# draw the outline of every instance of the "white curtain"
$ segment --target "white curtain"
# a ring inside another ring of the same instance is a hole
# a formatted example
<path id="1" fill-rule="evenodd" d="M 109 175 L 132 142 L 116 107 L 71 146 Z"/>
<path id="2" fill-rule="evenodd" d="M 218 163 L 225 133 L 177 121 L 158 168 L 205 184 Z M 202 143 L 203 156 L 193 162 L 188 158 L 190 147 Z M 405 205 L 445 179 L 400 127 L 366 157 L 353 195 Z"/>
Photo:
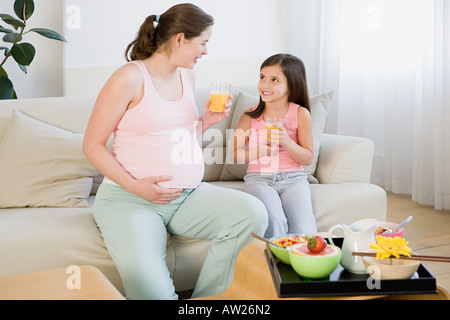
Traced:
<path id="1" fill-rule="evenodd" d="M 300 57 L 306 64 L 311 94 L 334 90 L 335 96 L 326 127 L 326 132 L 366 137 L 375 141 L 375 155 L 371 181 L 394 193 L 411 194 L 414 200 L 426 205 L 431 205 L 438 209 L 450 210 L 450 4 L 447 0 L 283 0 L 281 7 L 286 16 L 284 28 L 286 50 Z"/>

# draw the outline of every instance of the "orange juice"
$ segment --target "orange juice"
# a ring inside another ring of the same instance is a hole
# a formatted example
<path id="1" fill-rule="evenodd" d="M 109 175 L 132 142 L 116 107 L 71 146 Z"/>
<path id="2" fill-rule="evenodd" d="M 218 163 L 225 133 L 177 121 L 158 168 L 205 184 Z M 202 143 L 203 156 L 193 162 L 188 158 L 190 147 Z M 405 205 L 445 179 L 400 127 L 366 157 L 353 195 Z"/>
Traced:
<path id="1" fill-rule="evenodd" d="M 276 130 L 280 130 L 280 128 L 270 125 L 266 125 L 265 128 L 266 130 L 271 130 L 272 129 Z M 269 131 L 268 132 L 269 135 Z"/>
<path id="2" fill-rule="evenodd" d="M 271 130 L 279 130 L 281 129 L 270 124 L 266 124 L 265 127 L 265 128 L 267 132 L 267 141 L 271 141 Z"/>
<path id="3" fill-rule="evenodd" d="M 271 135 L 271 130 L 277 130 L 279 131 L 282 126 L 282 120 L 283 119 L 274 117 L 275 118 L 270 117 L 266 117 L 264 120 L 265 122 L 265 126 L 267 138 L 267 142 L 270 144 L 272 142 Z"/>
<path id="4" fill-rule="evenodd" d="M 213 112 L 223 113 L 225 109 L 225 105 L 227 102 L 229 98 L 229 93 L 211 93 L 210 96 L 210 104 L 209 109 L 212 113 Z"/>

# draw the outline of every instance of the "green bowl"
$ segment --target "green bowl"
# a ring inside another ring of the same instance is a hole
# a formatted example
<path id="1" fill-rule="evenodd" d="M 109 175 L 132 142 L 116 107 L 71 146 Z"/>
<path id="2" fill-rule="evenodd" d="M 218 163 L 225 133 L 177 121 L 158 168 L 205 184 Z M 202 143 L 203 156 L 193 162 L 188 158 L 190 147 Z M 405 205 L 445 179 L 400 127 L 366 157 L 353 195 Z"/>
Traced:
<path id="1" fill-rule="evenodd" d="M 289 265 L 290 265 L 289 250 L 290 249 L 285 248 L 281 248 L 272 244 L 269 244 L 270 249 L 273 254 L 283 263 Z M 301 234 L 284 234 L 282 235 L 276 236 L 269 239 L 270 243 L 284 236 L 285 237 L 293 236 L 295 237 L 300 236 L 304 236 Z"/>
<path id="2" fill-rule="evenodd" d="M 332 245 L 327 245 L 327 248 L 322 253 L 313 255 L 314 254 L 306 254 L 308 251 L 306 243 L 292 245 L 289 255 L 290 263 L 296 273 L 303 277 L 313 279 L 320 279 L 328 277 L 337 267 L 339 264 L 341 256 L 341 252 L 340 248 Z"/>

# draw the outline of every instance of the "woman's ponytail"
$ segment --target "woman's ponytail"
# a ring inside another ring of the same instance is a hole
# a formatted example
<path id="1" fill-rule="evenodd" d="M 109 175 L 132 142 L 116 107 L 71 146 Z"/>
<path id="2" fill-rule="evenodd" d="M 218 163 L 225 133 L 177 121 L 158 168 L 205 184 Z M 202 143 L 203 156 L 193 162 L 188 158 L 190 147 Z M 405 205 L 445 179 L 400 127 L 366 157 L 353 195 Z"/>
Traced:
<path id="1" fill-rule="evenodd" d="M 144 59 L 151 56 L 157 50 L 158 46 L 156 42 L 156 29 L 154 23 L 156 20 L 157 15 L 151 15 L 146 18 L 144 22 L 141 26 L 136 36 L 135 40 L 128 45 L 125 52 L 125 57 L 126 61 L 130 62 L 131 61 Z"/>

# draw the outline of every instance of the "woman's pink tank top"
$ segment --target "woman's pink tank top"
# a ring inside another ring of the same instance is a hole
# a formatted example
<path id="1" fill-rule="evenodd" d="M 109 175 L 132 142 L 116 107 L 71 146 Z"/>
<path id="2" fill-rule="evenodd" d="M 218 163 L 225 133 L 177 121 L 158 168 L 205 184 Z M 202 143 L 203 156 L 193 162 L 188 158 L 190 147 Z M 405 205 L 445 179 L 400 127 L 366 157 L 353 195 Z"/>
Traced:
<path id="1" fill-rule="evenodd" d="M 283 172 L 304 171 L 302 165 L 292 158 L 292 157 L 284 147 L 280 146 L 278 154 L 269 157 L 267 156 L 261 157 L 249 163 L 247 173 L 268 173 Z M 283 125 L 286 129 L 290 137 L 294 142 L 298 143 L 298 120 L 297 118 L 299 105 L 290 102 L 288 112 L 283 119 Z M 266 139 L 267 134 L 265 127 L 265 122 L 262 116 L 252 120 L 251 129 L 251 133 L 248 144 L 248 148 L 251 149 L 256 148 L 260 143 Z M 253 109 L 257 107 L 258 106 L 254 106 Z"/>
<path id="2" fill-rule="evenodd" d="M 155 89 L 145 64 L 141 60 L 133 61 L 140 69 L 143 76 L 144 90 L 143 98 L 138 105 L 126 112 L 118 124 L 114 133 L 113 154 L 119 163 L 136 179 L 153 176 L 168 175 L 174 177 L 171 181 L 159 183 L 160 186 L 175 188 L 196 188 L 200 183 L 204 174 L 204 162 L 202 150 L 197 141 L 195 129 L 199 119 L 199 115 L 194 100 L 193 90 L 184 69 L 180 68 L 183 94 L 178 101 L 169 101 L 162 98 Z"/>

